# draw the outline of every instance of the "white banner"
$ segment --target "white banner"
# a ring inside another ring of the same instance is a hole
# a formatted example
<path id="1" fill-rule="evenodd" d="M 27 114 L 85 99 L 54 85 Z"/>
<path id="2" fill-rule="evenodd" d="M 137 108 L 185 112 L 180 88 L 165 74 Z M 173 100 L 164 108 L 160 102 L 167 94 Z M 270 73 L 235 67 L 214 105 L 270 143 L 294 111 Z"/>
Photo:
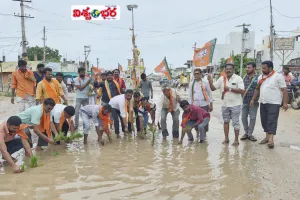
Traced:
<path id="1" fill-rule="evenodd" d="M 75 5 L 71 6 L 71 16 L 72 20 L 85 20 L 89 21 L 98 20 L 120 20 L 120 6 L 118 5 Z"/>

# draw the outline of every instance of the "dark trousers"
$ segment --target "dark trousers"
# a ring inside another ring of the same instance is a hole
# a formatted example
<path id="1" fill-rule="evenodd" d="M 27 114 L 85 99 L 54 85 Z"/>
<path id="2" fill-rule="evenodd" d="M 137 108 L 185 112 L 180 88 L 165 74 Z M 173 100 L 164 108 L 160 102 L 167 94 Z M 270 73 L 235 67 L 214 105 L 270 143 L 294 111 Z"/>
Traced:
<path id="1" fill-rule="evenodd" d="M 274 104 L 262 104 L 261 102 L 260 107 L 260 113 L 261 123 L 265 133 L 273 134 L 276 135 L 278 119 L 279 115 L 280 107 L 280 105 Z"/>
<path id="2" fill-rule="evenodd" d="M 206 111 L 209 112 L 209 106 L 208 105 L 206 106 L 200 108 L 202 108 Z M 204 130 L 205 128 L 205 132 L 208 132 L 209 130 L 209 123 L 205 126 Z"/>
<path id="3" fill-rule="evenodd" d="M 116 135 L 120 134 L 119 126 L 119 122 L 121 121 L 122 131 L 125 132 L 125 128 L 122 117 L 121 118 L 120 111 L 114 108 L 112 108 L 112 116 L 114 123 L 115 134 L 118 134 Z M 131 125 L 132 124 L 128 123 L 128 131 L 131 132 L 132 128 L 131 130 Z"/>
<path id="4" fill-rule="evenodd" d="M 138 114 L 138 108 L 134 108 L 135 116 L 137 116 L 136 119 L 136 124 L 137 132 L 141 131 L 140 130 L 140 126 Z M 130 126 L 131 126 L 131 125 L 130 124 Z"/>
<path id="5" fill-rule="evenodd" d="M 65 137 L 67 134 L 69 129 L 69 125 L 66 119 L 65 122 L 64 122 L 62 127 L 61 132 L 64 133 Z M 43 139 L 39 137 L 38 139 L 38 143 L 37 146 L 48 146 L 48 142 L 43 140 Z M 52 137 L 54 138 L 55 137 L 53 132 L 50 133 L 52 133 Z M 46 132 L 43 132 L 44 135 L 47 136 Z M 57 144 L 60 144 L 60 141 L 58 141 Z"/>
<path id="6" fill-rule="evenodd" d="M 7 148 L 7 150 L 10 155 L 18 151 L 23 148 L 23 144 L 21 140 L 21 138 L 14 138 L 14 139 L 5 143 Z M 27 129 L 26 127 L 25 132 L 28 137 L 28 142 L 29 142 L 31 149 L 32 147 L 32 143 L 31 134 L 28 128 Z"/>

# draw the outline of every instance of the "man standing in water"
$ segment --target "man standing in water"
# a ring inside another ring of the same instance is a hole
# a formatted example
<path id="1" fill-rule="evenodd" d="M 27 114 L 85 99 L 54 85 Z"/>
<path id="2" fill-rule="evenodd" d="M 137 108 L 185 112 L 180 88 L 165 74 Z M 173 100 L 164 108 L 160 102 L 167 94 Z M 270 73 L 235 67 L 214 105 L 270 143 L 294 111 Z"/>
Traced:
<path id="1" fill-rule="evenodd" d="M 19 103 L 19 108 L 20 112 L 24 111 L 26 108 L 26 106 L 30 107 L 35 105 L 35 99 L 34 94 L 35 96 L 35 91 L 36 81 L 33 72 L 32 72 L 26 68 L 27 62 L 23 60 L 19 60 L 18 65 L 19 69 L 12 73 L 12 94 L 11 103 L 14 104 L 14 100 L 15 92 L 16 90 L 16 98 L 18 105 Z"/>
<path id="2" fill-rule="evenodd" d="M 102 97 L 101 100 L 101 105 L 103 106 L 109 103 L 110 100 L 114 97 L 121 94 L 121 90 L 119 86 L 118 82 L 113 79 L 113 74 L 110 70 L 106 75 L 106 80 L 100 83 L 100 88 Z"/>
<path id="3" fill-rule="evenodd" d="M 37 72 L 34 72 L 34 74 L 36 81 L 36 85 L 37 87 L 38 83 L 44 79 L 44 66 L 45 68 L 44 64 L 41 63 L 37 65 Z"/>
<path id="4" fill-rule="evenodd" d="M 37 105 L 44 101 L 47 98 L 52 98 L 55 102 L 56 103 L 61 103 L 61 98 L 63 99 L 65 104 L 67 104 L 67 100 L 64 95 L 62 88 L 60 84 L 57 80 L 52 78 L 52 69 L 50 68 L 45 68 L 44 70 L 45 74 L 45 78 L 38 84 L 36 91 L 36 103 Z"/>
<path id="5" fill-rule="evenodd" d="M 153 100 L 153 90 L 151 82 L 147 80 L 147 77 L 145 73 L 142 73 L 141 76 L 142 81 L 140 83 L 141 93 L 142 91 L 143 96 L 147 98 L 149 100 L 151 96 L 151 100 L 152 98 Z M 150 94 L 151 91 L 151 95 Z"/>
<path id="6" fill-rule="evenodd" d="M 161 119 L 161 123 L 160 123 L 162 131 L 163 139 L 166 140 L 166 138 L 169 134 L 167 128 L 167 117 L 168 113 L 171 113 L 172 117 L 173 125 L 172 132 L 173 138 L 179 138 L 179 117 L 180 113 L 179 106 L 180 98 L 176 91 L 177 90 L 171 89 L 169 85 L 166 84 L 162 86 L 162 90 L 163 94 L 159 97 L 157 105 L 158 108 L 156 114 L 156 119 L 162 118 Z"/>
<path id="7" fill-rule="evenodd" d="M 30 132 L 25 133 L 25 129 L 26 129 L 28 125 L 21 124 L 22 122 L 20 118 L 16 116 L 12 116 L 6 121 L 0 124 L 0 151 L 4 158 L 13 169 L 15 173 L 19 173 L 21 172 L 20 167 L 16 165 L 11 156 L 14 153 L 18 151 L 23 148 L 28 156 L 31 157 L 33 156 L 31 148 L 32 147 L 31 136 Z M 14 136 L 18 135 L 21 137 L 16 137 Z M 1 166 L 1 161 L 0 163 L 0 168 Z"/>
<path id="8" fill-rule="evenodd" d="M 122 132 L 123 130 L 125 136 L 128 132 L 132 132 L 129 128 L 131 127 L 127 125 L 130 123 L 133 123 L 133 103 L 132 98 L 133 94 L 133 90 L 127 89 L 129 90 L 126 90 L 125 94 L 119 95 L 112 98 L 109 103 L 111 105 L 112 109 L 112 117 L 114 121 L 114 129 L 118 139 L 119 137 L 120 139 L 119 120 L 120 119 L 121 120 Z"/>
<path id="9" fill-rule="evenodd" d="M 194 71 L 194 81 L 189 84 L 188 95 L 189 99 L 189 103 L 193 105 L 199 106 L 205 110 L 205 111 L 210 112 L 213 110 L 213 104 L 212 93 L 208 82 L 203 81 L 202 78 L 203 71 L 201 69 L 197 68 Z M 192 134 L 188 133 L 189 141 L 193 141 L 194 140 Z M 205 128 L 206 133 L 208 130 L 208 125 L 209 127 L 208 123 L 206 127 Z"/>
<path id="10" fill-rule="evenodd" d="M 283 98 L 283 109 L 286 110 L 288 109 L 288 94 L 285 81 L 283 76 L 274 71 L 273 67 L 273 63 L 270 61 L 263 61 L 262 64 L 262 72 L 263 74 L 258 77 L 258 83 L 252 99 L 249 106 L 254 107 L 255 105 L 255 101 L 259 95 L 261 123 L 265 133 L 266 133 L 266 137 L 259 144 L 268 144 L 268 148 L 274 148 L 274 135 L 276 135 L 278 119 L 279 115 L 280 107 L 282 103 Z"/>
<path id="11" fill-rule="evenodd" d="M 241 140 L 247 140 L 247 139 L 254 142 L 258 140 L 252 135 L 253 133 L 256 121 L 257 112 L 259 105 L 256 98 L 253 107 L 250 107 L 250 103 L 253 97 L 255 89 L 257 85 L 257 82 L 258 76 L 256 73 L 256 64 L 253 62 L 249 62 L 246 67 L 247 75 L 243 78 L 245 92 L 243 95 L 242 119 L 242 122 L 244 127 L 245 133 L 241 138 Z M 250 119 L 250 123 L 248 123 L 248 115 Z"/>
<path id="12" fill-rule="evenodd" d="M 224 124 L 224 129 L 225 139 L 223 144 L 229 144 L 229 123 L 232 119 L 232 124 L 234 128 L 235 136 L 235 140 L 232 145 L 235 146 L 239 145 L 239 138 L 238 140 L 240 129 L 240 121 L 239 121 L 242 102 L 242 96 L 240 96 L 244 94 L 244 86 L 243 79 L 239 76 L 234 73 L 234 65 L 228 63 L 225 67 L 225 71 L 226 75 L 220 77 L 214 85 L 213 83 L 211 75 L 208 76 L 208 80 L 212 91 L 215 91 L 216 89 L 220 89 L 222 96 L 222 102 L 223 100 L 222 108 L 222 112 Z"/>
<path id="13" fill-rule="evenodd" d="M 88 105 L 89 103 L 88 92 L 89 90 L 90 78 L 86 77 L 86 71 L 84 67 L 80 67 L 79 69 L 78 67 L 78 72 L 79 76 L 78 77 L 74 79 L 74 83 L 77 90 L 76 91 L 76 97 L 75 116 L 75 130 L 79 129 L 78 128 L 79 119 L 79 115 L 80 107 L 83 106 Z"/>
<path id="14" fill-rule="evenodd" d="M 122 94 L 124 94 L 126 89 L 126 87 L 124 79 L 120 77 L 120 71 L 119 69 L 115 69 L 113 72 L 114 78 L 114 80 L 118 83 Z"/>

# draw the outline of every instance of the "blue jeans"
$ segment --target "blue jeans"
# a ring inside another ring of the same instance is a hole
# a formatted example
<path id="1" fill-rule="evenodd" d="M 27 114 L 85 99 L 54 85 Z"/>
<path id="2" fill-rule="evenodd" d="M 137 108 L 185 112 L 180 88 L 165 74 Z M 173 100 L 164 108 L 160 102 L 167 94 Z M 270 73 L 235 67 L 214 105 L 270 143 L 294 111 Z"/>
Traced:
<path id="1" fill-rule="evenodd" d="M 196 130 L 200 132 L 200 140 L 205 140 L 206 136 L 206 133 L 205 128 L 208 124 L 210 120 L 210 118 L 204 118 L 202 122 L 202 123 L 199 124 L 196 128 Z M 190 121 L 192 120 L 188 121 L 187 126 L 191 127 L 197 122 L 195 121 Z M 189 140 L 192 140 L 193 138 L 193 136 L 191 132 L 189 132 L 187 133 Z"/>
<path id="2" fill-rule="evenodd" d="M 244 104 L 242 108 L 242 122 L 244 127 L 245 133 L 246 134 L 249 136 L 252 136 L 254 129 L 256 121 L 257 112 L 259 105 L 258 103 L 255 103 L 253 107 L 249 107 L 251 106 L 248 104 Z M 250 120 L 248 124 L 248 115 Z"/>

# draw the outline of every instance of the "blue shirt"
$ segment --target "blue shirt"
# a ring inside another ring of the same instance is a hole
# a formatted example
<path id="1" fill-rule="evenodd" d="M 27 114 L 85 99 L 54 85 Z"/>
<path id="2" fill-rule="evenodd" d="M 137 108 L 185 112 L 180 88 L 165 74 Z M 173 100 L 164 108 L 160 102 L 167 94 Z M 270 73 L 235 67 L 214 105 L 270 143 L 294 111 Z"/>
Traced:
<path id="1" fill-rule="evenodd" d="M 254 94 L 254 92 L 258 82 L 258 76 L 257 74 L 253 74 L 255 75 L 250 79 L 249 75 L 246 75 L 243 80 L 244 81 L 244 85 L 245 91 L 246 93 L 247 88 L 248 88 L 252 81 L 252 80 L 254 77 L 254 80 L 252 84 L 248 90 L 248 91 L 245 96 L 243 102 L 245 104 L 250 104 L 250 100 L 251 101 Z"/>
<path id="2" fill-rule="evenodd" d="M 76 98 L 88 98 L 89 85 L 88 87 L 88 84 L 81 92 L 78 88 L 76 91 Z M 79 83 L 79 79 L 77 76 L 74 80 L 74 84 L 77 86 L 82 86 L 86 84 L 90 79 L 86 77 L 83 80 L 82 77 Z"/>
<path id="3" fill-rule="evenodd" d="M 44 75 L 43 73 L 41 77 L 37 72 L 34 72 L 34 76 L 36 80 L 36 85 L 37 87 L 38 83 L 44 79 Z"/>

